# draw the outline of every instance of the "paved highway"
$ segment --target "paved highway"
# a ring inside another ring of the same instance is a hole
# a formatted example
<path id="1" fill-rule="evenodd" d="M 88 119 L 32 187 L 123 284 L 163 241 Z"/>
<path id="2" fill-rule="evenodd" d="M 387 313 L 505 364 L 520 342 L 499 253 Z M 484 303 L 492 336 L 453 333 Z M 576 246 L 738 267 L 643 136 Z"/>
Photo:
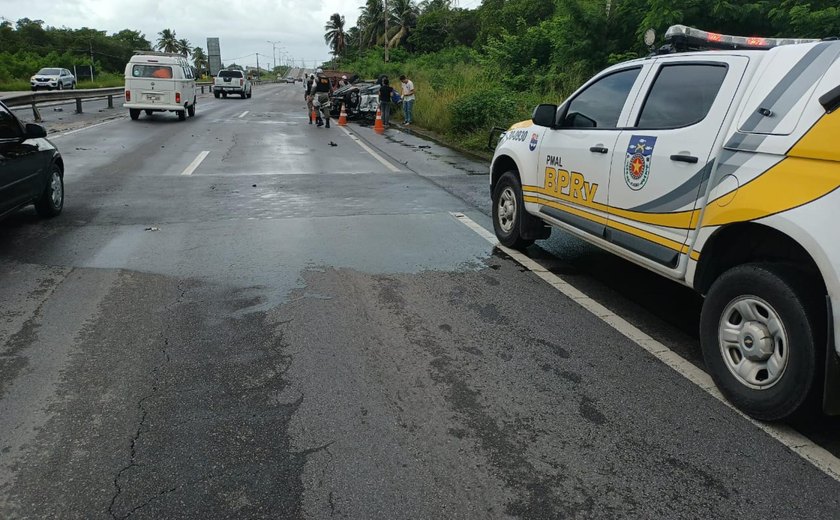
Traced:
<path id="1" fill-rule="evenodd" d="M 490 229 L 486 165 L 394 129 L 384 138 L 363 127 L 320 129 L 308 125 L 298 85 L 267 85 L 255 90 L 251 100 L 200 98 L 196 117 L 180 123 L 171 113 L 130 121 L 121 110 L 54 137 L 67 162 L 65 210 L 59 218 L 43 222 L 28 208 L 0 224 L 0 518 L 832 518 L 840 516 L 840 484 L 835 477 L 838 422 L 817 417 L 794 426 L 807 436 L 755 425 L 683 375 L 702 366 L 696 334 L 699 299 L 689 292 L 560 233 L 527 253 L 542 266 L 531 270 L 484 239 L 479 228 Z M 679 356 L 673 369 L 602 319 L 608 309 Z M 550 273 L 582 290 L 606 311 L 594 314 L 544 281 Z"/>

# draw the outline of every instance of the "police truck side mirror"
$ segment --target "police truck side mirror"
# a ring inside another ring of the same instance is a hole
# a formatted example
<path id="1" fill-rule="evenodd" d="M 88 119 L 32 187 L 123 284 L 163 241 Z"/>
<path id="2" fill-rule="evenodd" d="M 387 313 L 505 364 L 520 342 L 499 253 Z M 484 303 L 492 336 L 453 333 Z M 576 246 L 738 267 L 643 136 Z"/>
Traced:
<path id="1" fill-rule="evenodd" d="M 553 128 L 555 127 L 556 117 L 558 106 L 551 104 L 541 104 L 535 108 L 532 118 L 532 121 L 535 125 L 544 127 Z"/>

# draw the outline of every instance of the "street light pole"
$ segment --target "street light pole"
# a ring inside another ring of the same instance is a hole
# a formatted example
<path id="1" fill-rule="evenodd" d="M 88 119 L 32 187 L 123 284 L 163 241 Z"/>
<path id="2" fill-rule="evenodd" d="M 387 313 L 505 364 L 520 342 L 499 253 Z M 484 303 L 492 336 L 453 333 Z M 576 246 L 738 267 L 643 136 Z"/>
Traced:
<path id="1" fill-rule="evenodd" d="M 271 44 L 272 44 L 273 51 L 274 69 L 278 68 L 277 67 L 276 54 L 276 45 L 282 42 L 280 41 L 266 41 Z"/>

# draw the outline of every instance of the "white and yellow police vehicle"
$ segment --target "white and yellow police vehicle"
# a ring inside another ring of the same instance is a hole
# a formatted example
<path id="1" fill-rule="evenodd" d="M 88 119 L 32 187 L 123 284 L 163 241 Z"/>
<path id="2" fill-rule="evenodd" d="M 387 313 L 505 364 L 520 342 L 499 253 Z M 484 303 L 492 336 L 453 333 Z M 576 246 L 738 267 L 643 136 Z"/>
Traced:
<path id="1" fill-rule="evenodd" d="M 666 33 L 667 49 L 646 58 L 614 65 L 595 76 L 561 105 L 539 105 L 531 120 L 514 125 L 500 136 L 491 167 L 492 214 L 496 236 L 505 247 L 522 248 L 547 237 L 554 226 L 704 294 L 699 336 L 708 371 L 724 395 L 743 412 L 763 420 L 782 420 L 822 397 L 825 412 L 838 413 L 840 325 L 840 109 L 840 41 L 792 40 L 727 36 L 676 25 Z"/>

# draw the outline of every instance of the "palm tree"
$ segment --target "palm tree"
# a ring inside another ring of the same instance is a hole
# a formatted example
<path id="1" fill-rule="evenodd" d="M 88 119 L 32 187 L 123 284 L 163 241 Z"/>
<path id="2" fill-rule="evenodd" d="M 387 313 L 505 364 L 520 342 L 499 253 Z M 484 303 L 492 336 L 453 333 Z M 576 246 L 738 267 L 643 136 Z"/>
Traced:
<path id="1" fill-rule="evenodd" d="M 345 17 L 338 13 L 334 13 L 325 26 L 325 41 L 332 49 L 333 55 L 337 58 L 345 52 L 347 45 L 347 34 L 344 30 L 345 24 Z"/>
<path id="2" fill-rule="evenodd" d="M 207 66 L 208 59 L 204 51 L 201 47 L 195 47 L 192 51 L 193 62 L 196 69 L 200 71 L 200 72 L 206 70 Z"/>
<path id="3" fill-rule="evenodd" d="M 156 44 L 156 48 L 160 51 L 174 53 L 179 52 L 179 44 L 175 32 L 169 29 L 165 29 L 158 33 L 159 37 Z"/>
<path id="4" fill-rule="evenodd" d="M 393 35 L 389 34 L 388 46 L 392 48 L 397 47 L 407 39 L 411 31 L 416 27 L 419 14 L 419 10 L 416 4 L 411 0 L 393 0 L 390 9 L 390 19 L 392 27 L 397 29 Z"/>
<path id="5" fill-rule="evenodd" d="M 385 28 L 384 5 L 383 0 L 367 0 L 366 5 L 360 8 L 361 12 L 357 23 L 361 32 L 360 46 L 363 48 L 373 47 L 385 40 Z"/>
<path id="6" fill-rule="evenodd" d="M 186 39 L 180 39 L 177 41 L 178 49 L 176 52 L 183 54 L 185 57 L 189 57 L 190 53 L 191 53 L 192 49 L 191 43 Z"/>

